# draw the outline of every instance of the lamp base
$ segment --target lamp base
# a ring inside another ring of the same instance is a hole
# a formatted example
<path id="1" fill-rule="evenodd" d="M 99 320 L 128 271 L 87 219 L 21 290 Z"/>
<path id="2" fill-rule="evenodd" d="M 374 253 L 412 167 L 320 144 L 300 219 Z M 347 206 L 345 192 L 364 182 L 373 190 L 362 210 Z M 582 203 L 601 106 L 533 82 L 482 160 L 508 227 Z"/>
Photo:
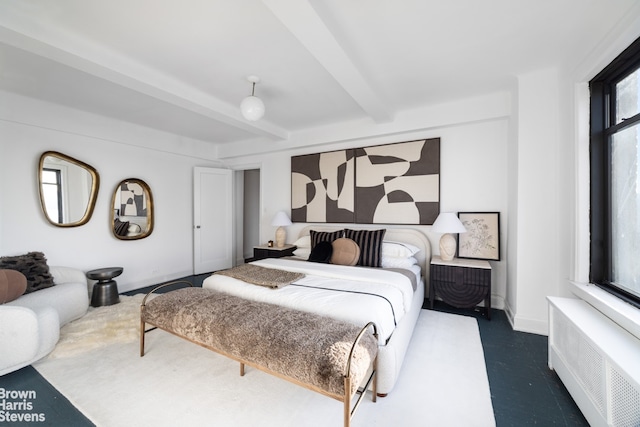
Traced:
<path id="1" fill-rule="evenodd" d="M 456 240 L 454 236 L 450 233 L 446 233 L 442 235 L 442 236 L 439 242 L 440 258 L 444 261 L 450 261 L 453 259 L 456 252 Z"/>
<path id="2" fill-rule="evenodd" d="M 285 227 L 279 226 L 276 231 L 275 238 L 276 247 L 280 248 L 284 247 L 286 239 L 286 232 L 284 228 Z"/>

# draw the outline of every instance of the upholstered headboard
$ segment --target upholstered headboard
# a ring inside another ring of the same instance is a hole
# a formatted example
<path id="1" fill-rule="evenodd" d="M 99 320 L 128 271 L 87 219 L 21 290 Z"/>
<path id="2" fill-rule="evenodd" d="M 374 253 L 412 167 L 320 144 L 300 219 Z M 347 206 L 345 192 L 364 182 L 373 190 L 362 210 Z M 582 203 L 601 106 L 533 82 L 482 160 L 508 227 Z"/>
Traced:
<path id="1" fill-rule="evenodd" d="M 333 225 L 321 224 L 319 225 L 306 225 L 299 233 L 299 237 L 308 236 L 310 230 L 327 231 L 334 231 L 346 228 L 355 229 L 377 229 L 386 228 L 384 241 L 404 242 L 420 248 L 420 252 L 414 255 L 422 269 L 422 275 L 425 282 L 425 292 L 429 290 L 429 279 L 431 255 L 431 244 L 427 236 L 422 232 L 416 229 L 406 228 L 387 228 L 382 225 L 377 227 L 369 225 L 365 227 L 354 224 L 340 225 Z"/>

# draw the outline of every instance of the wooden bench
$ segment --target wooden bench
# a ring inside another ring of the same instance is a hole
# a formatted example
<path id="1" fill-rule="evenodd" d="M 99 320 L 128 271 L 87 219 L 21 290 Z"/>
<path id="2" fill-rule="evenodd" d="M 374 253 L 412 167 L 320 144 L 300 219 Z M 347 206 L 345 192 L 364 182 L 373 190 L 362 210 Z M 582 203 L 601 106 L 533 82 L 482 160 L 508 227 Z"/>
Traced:
<path id="1" fill-rule="evenodd" d="M 196 287 L 185 288 L 149 297 L 160 288 L 176 283 L 172 282 L 158 287 L 147 294 L 141 305 L 140 357 L 145 355 L 145 334 L 157 327 L 192 342 L 240 362 L 240 375 L 244 376 L 245 364 L 343 402 L 345 426 L 349 426 L 352 418 L 368 388 L 372 386 L 372 400 L 376 402 L 376 376 L 378 339 L 376 326 L 372 321 L 362 328 L 349 323 L 314 314 L 266 303 L 252 301 L 213 290 Z M 357 394 L 358 398 L 352 406 L 352 400 Z M 154 326 L 147 330 L 145 324 Z"/>

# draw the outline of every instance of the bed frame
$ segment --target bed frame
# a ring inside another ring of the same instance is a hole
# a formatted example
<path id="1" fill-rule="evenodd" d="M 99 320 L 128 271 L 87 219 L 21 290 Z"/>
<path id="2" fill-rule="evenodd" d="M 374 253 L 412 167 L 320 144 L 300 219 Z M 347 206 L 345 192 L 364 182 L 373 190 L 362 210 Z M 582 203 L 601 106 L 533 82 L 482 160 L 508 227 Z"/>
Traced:
<path id="1" fill-rule="evenodd" d="M 352 224 L 336 225 L 320 225 L 307 225 L 299 233 L 299 237 L 308 236 L 310 230 L 327 231 L 334 231 L 346 228 L 355 229 L 375 229 L 386 228 L 384 240 L 408 243 L 422 249 L 415 256 L 422 270 L 423 286 L 418 286 L 410 310 L 398 324 L 391 337 L 385 345 L 380 345 L 378 352 L 378 396 L 385 397 L 393 388 L 399 375 L 405 356 L 408 347 L 426 295 L 428 295 L 430 263 L 431 259 L 431 243 L 425 234 L 417 229 L 405 228 L 388 228 L 383 225 L 376 227 L 370 225 L 363 227 Z"/>

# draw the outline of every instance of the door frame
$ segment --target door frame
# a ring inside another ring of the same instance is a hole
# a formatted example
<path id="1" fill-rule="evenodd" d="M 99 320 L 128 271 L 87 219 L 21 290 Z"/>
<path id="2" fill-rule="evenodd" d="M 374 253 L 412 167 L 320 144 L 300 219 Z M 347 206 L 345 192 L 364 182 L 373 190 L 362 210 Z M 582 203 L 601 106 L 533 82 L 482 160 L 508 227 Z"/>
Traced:
<path id="1" fill-rule="evenodd" d="M 249 163 L 230 166 L 231 169 L 235 172 L 239 172 L 247 170 L 259 170 L 260 187 L 258 205 L 259 205 L 258 228 L 258 238 L 262 237 L 262 217 L 265 215 L 263 199 L 264 195 L 263 162 L 257 162 L 255 163 Z M 234 257 L 239 248 L 243 248 L 243 234 L 238 235 L 234 235 Z M 234 224 L 233 225 L 235 231 L 239 227 L 238 222 L 243 222 L 243 217 L 238 217 L 238 213 L 235 210 L 239 205 L 238 200 L 234 200 Z M 233 193 L 234 197 L 239 197 L 239 194 L 243 195 L 243 191 L 239 193 L 239 189 L 235 186 L 239 185 L 234 181 L 234 186 Z"/>

